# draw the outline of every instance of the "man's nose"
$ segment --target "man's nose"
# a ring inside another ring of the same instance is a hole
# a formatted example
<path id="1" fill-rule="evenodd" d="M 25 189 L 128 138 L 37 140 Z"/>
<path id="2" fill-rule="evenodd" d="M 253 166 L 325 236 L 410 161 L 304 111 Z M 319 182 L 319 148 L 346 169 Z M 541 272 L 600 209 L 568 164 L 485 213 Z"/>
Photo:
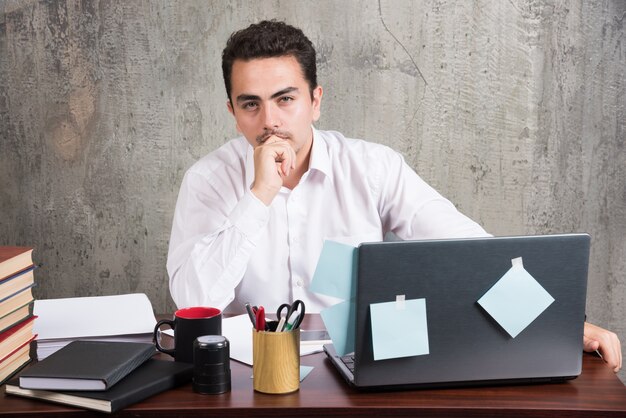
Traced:
<path id="1" fill-rule="evenodd" d="M 263 107 L 262 117 L 263 119 L 264 128 L 268 129 L 272 129 L 276 128 L 280 126 L 279 114 L 278 109 L 275 109 L 273 104 L 269 104 Z"/>

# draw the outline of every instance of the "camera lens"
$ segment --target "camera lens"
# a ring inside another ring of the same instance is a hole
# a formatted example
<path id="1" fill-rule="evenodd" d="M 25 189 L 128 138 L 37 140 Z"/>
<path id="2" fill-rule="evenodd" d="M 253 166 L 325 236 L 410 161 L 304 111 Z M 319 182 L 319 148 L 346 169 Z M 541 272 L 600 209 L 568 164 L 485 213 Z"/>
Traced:
<path id="1" fill-rule="evenodd" d="M 218 394 L 227 392 L 231 390 L 230 356 L 229 341 L 223 336 L 208 335 L 198 337 L 194 342 L 194 364 L 193 391 L 204 394 Z"/>

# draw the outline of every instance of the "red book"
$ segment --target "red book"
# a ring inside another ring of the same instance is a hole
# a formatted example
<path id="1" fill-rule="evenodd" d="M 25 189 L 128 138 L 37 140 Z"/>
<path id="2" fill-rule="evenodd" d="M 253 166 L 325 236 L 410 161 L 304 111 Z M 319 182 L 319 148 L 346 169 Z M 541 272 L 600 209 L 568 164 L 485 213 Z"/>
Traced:
<path id="1" fill-rule="evenodd" d="M 8 379 L 30 362 L 29 351 L 29 344 L 35 337 L 34 335 L 33 337 L 0 361 L 0 386 Z"/>
<path id="2" fill-rule="evenodd" d="M 15 350 L 17 349 L 27 341 L 31 339 L 33 335 L 33 328 L 35 316 L 32 317 L 12 327 L 0 334 L 0 359 L 3 359 L 9 355 Z"/>

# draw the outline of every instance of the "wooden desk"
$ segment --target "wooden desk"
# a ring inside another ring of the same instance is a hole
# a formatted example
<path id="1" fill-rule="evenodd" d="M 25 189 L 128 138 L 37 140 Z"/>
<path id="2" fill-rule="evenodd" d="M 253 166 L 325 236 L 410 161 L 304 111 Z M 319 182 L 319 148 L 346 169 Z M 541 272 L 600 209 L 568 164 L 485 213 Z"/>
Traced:
<path id="1" fill-rule="evenodd" d="M 231 361 L 232 391 L 221 395 L 200 395 L 193 392 L 190 384 L 161 394 L 127 408 L 114 415 L 121 417 L 197 417 L 201 416 L 230 417 L 330 417 L 334 416 L 405 417 L 568 417 L 626 417 L 626 388 L 609 368 L 597 357 L 584 354 L 582 375 L 575 380 L 560 384 L 552 384 L 455 389 L 425 390 L 377 393 L 361 393 L 349 388 L 324 355 L 324 353 L 301 357 L 301 364 L 315 367 L 296 393 L 285 395 L 267 395 L 254 392 L 252 388 L 251 367 Z M 102 417 L 107 415 L 8 395 L 0 388 L 0 416 L 63 417 Z M 319 327 L 319 317 L 306 319 L 303 328 Z"/>

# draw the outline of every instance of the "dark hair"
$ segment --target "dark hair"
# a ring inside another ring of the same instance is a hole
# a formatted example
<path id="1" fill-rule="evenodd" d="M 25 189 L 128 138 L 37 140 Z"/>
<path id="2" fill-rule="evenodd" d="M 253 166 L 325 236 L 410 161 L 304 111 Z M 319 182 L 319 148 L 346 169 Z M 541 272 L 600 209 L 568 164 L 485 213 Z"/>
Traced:
<path id="1" fill-rule="evenodd" d="M 268 58 L 288 56 L 294 56 L 299 63 L 310 90 L 311 97 L 313 97 L 313 90 L 317 87 L 316 66 L 316 54 L 314 46 L 301 30 L 283 22 L 273 20 L 269 21 L 265 20 L 233 33 L 230 37 L 222 54 L 222 69 L 226 90 L 229 100 L 231 100 L 231 78 L 233 62 L 238 59 L 246 61 L 259 58 Z"/>

